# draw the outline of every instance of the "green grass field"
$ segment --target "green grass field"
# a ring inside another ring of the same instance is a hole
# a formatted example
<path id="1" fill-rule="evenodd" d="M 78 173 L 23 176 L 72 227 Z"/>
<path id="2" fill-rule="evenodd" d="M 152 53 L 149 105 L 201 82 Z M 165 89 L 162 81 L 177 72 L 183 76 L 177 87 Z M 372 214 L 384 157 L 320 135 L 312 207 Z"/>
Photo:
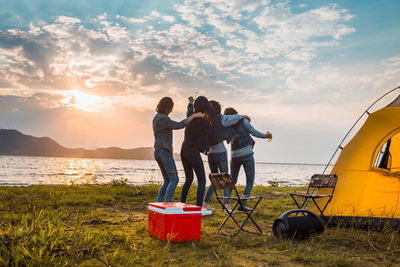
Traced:
<path id="1" fill-rule="evenodd" d="M 241 233 L 233 238 L 218 235 L 218 227 L 225 216 L 214 199 L 211 205 L 218 209 L 212 216 L 202 217 L 202 227 L 201 240 L 181 243 L 165 243 L 149 236 L 147 230 L 147 203 L 155 200 L 159 185 L 150 185 L 137 187 L 115 183 L 110 185 L 76 186 L 50 186 L 0 187 L 0 266 L 42 266 L 65 265 L 102 266 L 168 265 L 179 266 L 264 266 L 274 265 L 295 266 L 309 265 L 316 266 L 400 266 L 400 233 L 392 228 L 379 231 L 344 228 L 329 228 L 322 234 L 306 240 L 281 240 L 274 237 L 271 232 L 271 227 L 275 218 L 283 212 L 294 207 L 287 193 L 295 190 L 300 191 L 305 188 L 275 187 L 256 186 L 252 193 L 256 195 L 262 195 L 263 199 L 254 216 L 266 234 L 262 236 Z M 192 186 L 189 197 L 189 203 L 195 203 L 195 186 Z M 177 187 L 175 198 L 178 199 L 181 188 Z"/>

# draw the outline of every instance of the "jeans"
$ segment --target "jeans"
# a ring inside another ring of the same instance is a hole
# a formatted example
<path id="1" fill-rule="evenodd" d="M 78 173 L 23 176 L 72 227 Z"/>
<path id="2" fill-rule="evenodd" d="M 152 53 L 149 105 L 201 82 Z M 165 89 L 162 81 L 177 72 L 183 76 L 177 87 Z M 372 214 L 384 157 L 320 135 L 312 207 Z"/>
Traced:
<path id="1" fill-rule="evenodd" d="M 154 153 L 155 160 L 156 160 L 160 168 L 164 181 L 164 182 L 160 188 L 158 194 L 156 201 L 158 202 L 162 202 L 165 194 L 165 202 L 171 202 L 174 195 L 175 189 L 178 183 L 179 177 L 178 179 L 177 171 L 174 159 L 172 153 L 166 150 L 161 149 L 157 149 Z"/>
<path id="2" fill-rule="evenodd" d="M 228 165 L 227 152 L 223 152 L 221 153 L 212 153 L 208 154 L 208 160 L 209 166 L 211 173 L 228 173 Z M 204 202 L 209 202 L 213 192 L 214 191 L 212 185 L 210 185 L 206 193 L 205 197 Z M 229 191 L 224 189 L 224 196 L 229 194 Z M 226 194 L 225 195 L 225 190 L 226 192 Z"/>
<path id="3" fill-rule="evenodd" d="M 246 184 L 245 188 L 243 192 L 243 195 L 250 195 L 254 184 L 255 174 L 255 165 L 254 156 L 253 154 L 254 153 L 239 157 L 235 157 L 231 159 L 231 175 L 233 179 L 235 184 L 237 183 L 238 176 L 240 169 L 241 166 L 243 165 L 245 173 L 246 179 Z M 247 201 L 243 199 L 242 203 L 244 207 L 245 206 Z M 229 203 L 229 199 L 227 199 L 223 202 L 228 203 Z M 229 197 L 231 194 L 232 190 L 229 190 Z"/>
<path id="4" fill-rule="evenodd" d="M 198 183 L 197 194 L 196 205 L 201 207 L 202 205 L 204 195 L 206 179 L 205 176 L 205 172 L 203 162 L 199 152 L 194 150 L 182 148 L 181 153 L 181 159 L 183 166 L 185 174 L 186 179 L 184 184 L 182 188 L 181 197 L 181 202 L 185 203 L 191 185 L 194 177 L 193 170 L 196 174 Z"/>

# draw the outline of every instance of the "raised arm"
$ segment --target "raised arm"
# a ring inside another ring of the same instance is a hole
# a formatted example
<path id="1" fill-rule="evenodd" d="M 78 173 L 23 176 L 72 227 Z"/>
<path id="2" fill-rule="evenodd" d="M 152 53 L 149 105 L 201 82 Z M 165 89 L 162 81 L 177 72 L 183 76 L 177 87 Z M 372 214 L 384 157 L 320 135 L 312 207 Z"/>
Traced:
<path id="1" fill-rule="evenodd" d="M 234 114 L 236 115 L 221 115 L 221 122 L 222 126 L 227 127 L 233 126 L 234 125 L 240 121 L 241 119 L 246 118 L 250 121 L 250 118 L 248 116 L 244 115 Z"/>
<path id="2" fill-rule="evenodd" d="M 187 108 L 187 112 L 186 114 L 188 119 L 194 112 L 194 108 L 193 106 L 194 106 L 193 102 L 189 102 Z"/>
<path id="3" fill-rule="evenodd" d="M 259 138 L 265 139 L 267 138 L 267 134 L 265 133 L 260 132 L 255 129 L 250 123 L 247 119 L 244 119 L 244 124 L 245 122 L 246 129 L 248 132 L 249 133 L 253 136 Z"/>

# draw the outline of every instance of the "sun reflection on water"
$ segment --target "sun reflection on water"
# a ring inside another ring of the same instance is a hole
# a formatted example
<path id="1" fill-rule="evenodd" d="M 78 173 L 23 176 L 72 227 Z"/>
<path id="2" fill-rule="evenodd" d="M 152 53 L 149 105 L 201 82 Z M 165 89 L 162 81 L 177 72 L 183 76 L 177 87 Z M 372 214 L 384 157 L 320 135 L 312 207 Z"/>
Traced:
<path id="1" fill-rule="evenodd" d="M 97 184 L 97 177 L 96 172 L 97 174 L 99 168 L 97 164 L 93 160 L 87 159 L 64 159 L 59 166 L 59 173 L 63 174 L 59 182 L 65 184 Z"/>

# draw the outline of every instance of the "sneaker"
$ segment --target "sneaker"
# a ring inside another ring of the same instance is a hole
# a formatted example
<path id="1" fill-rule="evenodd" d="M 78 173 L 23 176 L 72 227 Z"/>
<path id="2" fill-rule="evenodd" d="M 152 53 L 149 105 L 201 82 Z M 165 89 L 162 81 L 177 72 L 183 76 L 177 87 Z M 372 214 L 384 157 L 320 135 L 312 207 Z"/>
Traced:
<path id="1" fill-rule="evenodd" d="M 201 211 L 201 216 L 207 216 L 212 214 L 212 211 L 210 210 L 205 209 L 207 208 L 202 208 Z"/>
<path id="2" fill-rule="evenodd" d="M 230 213 L 232 213 L 232 209 L 230 208 L 229 207 L 227 212 L 227 210 L 223 208 L 222 209 L 226 215 L 228 215 L 228 210 L 229 212 Z"/>
<path id="3" fill-rule="evenodd" d="M 244 209 L 248 212 L 252 212 L 254 210 L 251 208 L 249 208 L 245 206 L 243 210 L 242 206 L 241 208 L 240 206 L 237 210 L 237 212 L 244 212 Z"/>
<path id="4" fill-rule="evenodd" d="M 206 204 L 204 205 L 203 203 L 203 208 L 208 209 L 206 210 L 211 210 L 212 212 L 216 210 L 209 205 L 210 204 Z"/>

